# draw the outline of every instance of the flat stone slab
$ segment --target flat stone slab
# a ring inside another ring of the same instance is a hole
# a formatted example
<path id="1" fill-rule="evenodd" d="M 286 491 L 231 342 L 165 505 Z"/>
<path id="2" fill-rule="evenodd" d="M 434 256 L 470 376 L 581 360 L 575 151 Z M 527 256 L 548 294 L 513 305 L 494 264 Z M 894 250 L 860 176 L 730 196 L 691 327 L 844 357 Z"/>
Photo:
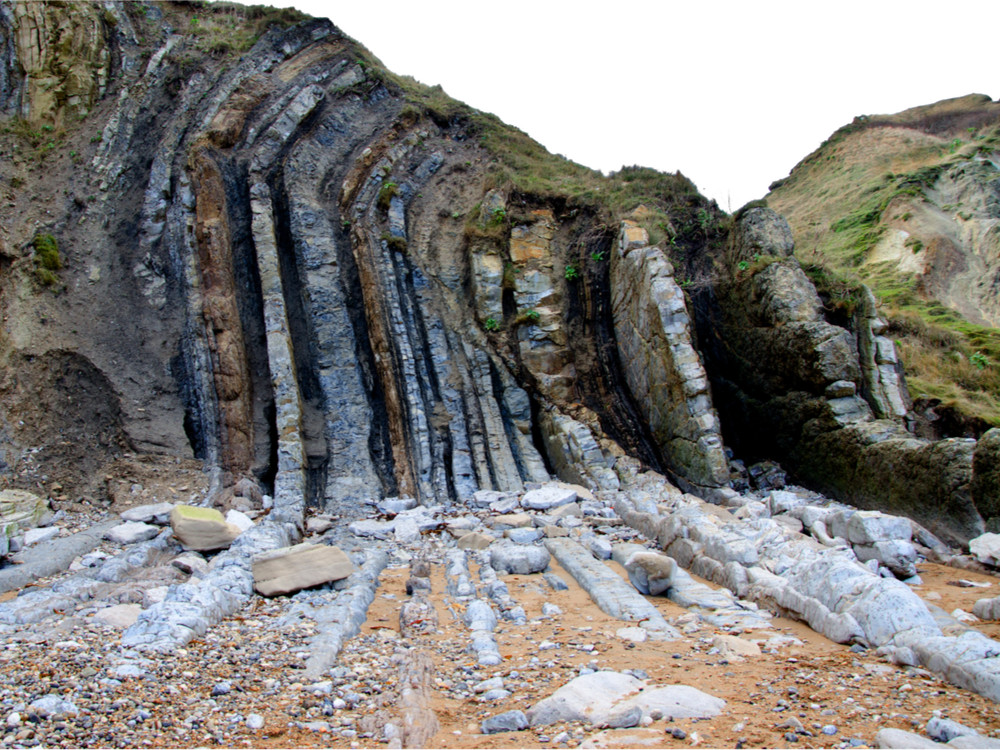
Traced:
<path id="1" fill-rule="evenodd" d="M 304 543 L 293 546 L 277 549 L 254 556 L 253 564 L 254 589 L 263 596 L 273 596 L 292 593 L 299 590 L 346 578 L 354 572 L 355 568 L 349 557 L 337 547 Z"/>
<path id="2" fill-rule="evenodd" d="M 620 576 L 615 573 L 605 564 L 597 560 L 579 544 L 567 538 L 553 538 L 545 540 L 545 547 L 587 592 L 602 611 L 623 621 L 640 623 L 640 626 L 657 635 L 661 639 L 681 638 L 681 633 L 667 623 L 661 613 Z"/>
<path id="3" fill-rule="evenodd" d="M 127 521 L 113 527 L 106 532 L 105 537 L 107 540 L 124 545 L 133 544 L 155 538 L 159 534 L 161 530 L 158 526 L 136 521 Z"/>
<path id="4" fill-rule="evenodd" d="M 148 504 L 134 507 L 123 511 L 120 515 L 123 521 L 129 521 L 147 523 L 155 523 L 161 525 L 166 525 L 169 521 L 169 516 L 176 504 L 168 502 L 159 502 L 161 503 Z"/>
<path id="5" fill-rule="evenodd" d="M 137 604 L 119 604 L 100 610 L 93 616 L 106 624 L 118 628 L 127 628 L 134 624 L 138 618 L 142 610 L 141 606 Z"/>
<path id="6" fill-rule="evenodd" d="M 600 671 L 575 678 L 529 709 L 527 716 L 532 727 L 570 721 L 583 721 L 594 725 L 621 726 L 634 726 L 657 710 L 663 716 L 677 718 L 708 718 L 718 715 L 726 705 L 725 701 L 691 687 L 683 685 L 654 686 L 629 674 L 609 671 Z"/>
<path id="7" fill-rule="evenodd" d="M 564 486 L 548 485 L 537 489 L 528 491 L 521 499 L 521 505 L 525 508 L 535 510 L 547 510 L 576 502 L 578 495 L 575 490 Z"/>

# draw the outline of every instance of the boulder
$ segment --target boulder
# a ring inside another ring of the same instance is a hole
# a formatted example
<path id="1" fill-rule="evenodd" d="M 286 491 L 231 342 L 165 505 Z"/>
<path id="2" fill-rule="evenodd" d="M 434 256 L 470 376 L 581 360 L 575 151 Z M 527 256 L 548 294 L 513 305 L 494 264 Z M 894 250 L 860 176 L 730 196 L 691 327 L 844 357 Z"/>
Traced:
<path id="1" fill-rule="evenodd" d="M 0 490 L 0 527 L 16 523 L 21 529 L 35 527 L 40 523 L 48 511 L 47 501 L 28 491 L 16 489 Z"/>
<path id="2" fill-rule="evenodd" d="M 208 571 L 208 564 L 202 555 L 194 551 L 189 551 L 177 556 L 171 561 L 171 565 L 184 573 L 204 577 Z"/>
<path id="3" fill-rule="evenodd" d="M 228 523 L 219 511 L 214 509 L 187 505 L 176 505 L 170 513 L 170 523 L 174 535 L 186 548 L 198 551 L 208 551 L 226 548 L 238 537 L 241 531 L 238 527 Z"/>
<path id="4" fill-rule="evenodd" d="M 528 491 L 521 499 L 521 505 L 525 508 L 536 510 L 548 510 L 576 502 L 578 495 L 576 491 L 570 487 L 557 485 L 546 485 L 537 489 Z"/>
<path id="5" fill-rule="evenodd" d="M 111 528 L 104 535 L 107 540 L 120 544 L 126 545 L 133 544 L 155 538 L 159 534 L 161 530 L 159 526 L 149 524 L 137 521 L 128 521 Z"/>
<path id="6" fill-rule="evenodd" d="M 941 747 L 938 743 L 922 735 L 896 728 L 885 728 L 879 730 L 876 735 L 875 742 L 876 747 L 880 748 L 906 750 L 915 750 L 927 748 L 937 748 Z"/>
<path id="7" fill-rule="evenodd" d="M 629 557 L 624 565 L 630 581 L 639 592 L 645 595 L 661 595 L 673 586 L 678 564 L 671 557 L 654 552 L 636 552 Z"/>
<path id="8" fill-rule="evenodd" d="M 912 543 L 898 539 L 877 542 L 872 545 L 855 545 L 854 550 L 859 560 L 863 562 L 873 559 L 877 560 L 894 574 L 897 578 L 906 579 L 916 575 L 917 550 Z"/>
<path id="9" fill-rule="evenodd" d="M 977 600 L 974 605 L 972 611 L 975 616 L 982 620 L 996 620 L 1000 619 L 1000 596 L 993 598 L 986 598 Z"/>
<path id="10" fill-rule="evenodd" d="M 550 696 L 540 701 L 528 710 L 527 717 L 532 727 L 570 721 L 582 721 L 590 723 L 603 723 L 603 719 L 610 713 L 615 704 L 627 696 L 639 690 L 644 684 L 632 675 L 608 671 L 600 671 L 577 677 L 561 687 Z"/>
<path id="11" fill-rule="evenodd" d="M 494 570 L 501 573 L 528 574 L 542 572 L 547 568 L 550 560 L 550 554 L 544 547 L 529 545 L 504 544 L 495 546 L 491 550 L 490 563 Z"/>
<path id="12" fill-rule="evenodd" d="M 481 723 L 480 727 L 482 734 L 492 734 L 502 732 L 526 730 L 530 726 L 525 713 L 519 710 L 513 710 L 487 718 Z"/>
<path id="13" fill-rule="evenodd" d="M 32 701 L 28 708 L 42 717 L 54 720 L 78 715 L 79 711 L 73 703 L 55 694 L 49 694 Z"/>
<path id="14" fill-rule="evenodd" d="M 519 527 L 505 530 L 503 536 L 516 544 L 530 544 L 538 540 L 544 536 L 544 532 L 540 529 L 536 528 Z"/>
<path id="15" fill-rule="evenodd" d="M 562 722 L 581 721 L 604 726 L 633 726 L 656 712 L 661 716 L 670 716 L 674 718 L 707 718 L 717 715 L 725 707 L 725 701 L 686 685 L 651 686 L 629 674 L 607 671 L 601 671 L 577 677 L 561 687 L 551 696 L 535 704 L 526 714 L 532 727 Z"/>
<path id="16" fill-rule="evenodd" d="M 134 507 L 123 511 L 120 515 L 123 521 L 128 521 L 144 523 L 154 523 L 160 525 L 166 525 L 169 521 L 170 514 L 174 507 L 174 504 L 169 502 L 159 502 L 161 503 L 148 504 Z"/>
<path id="17" fill-rule="evenodd" d="M 254 589 L 263 596 L 273 596 L 292 593 L 302 589 L 346 578 L 354 572 L 354 566 L 349 557 L 337 547 L 304 543 L 278 549 L 256 555 L 253 560 Z"/>
<path id="18" fill-rule="evenodd" d="M 982 563 L 994 566 L 1000 566 L 1000 534 L 992 533 L 986 533 L 970 540 L 969 545 L 970 552 Z"/>
<path id="19" fill-rule="evenodd" d="M 952 720 L 935 716 L 930 719 L 927 724 L 926 729 L 927 734 L 934 740 L 939 742 L 946 743 L 957 737 L 970 736 L 974 737 L 979 734 L 976 730 Z"/>
<path id="20" fill-rule="evenodd" d="M 897 540 L 910 541 L 912 534 L 912 525 L 909 519 L 901 516 L 894 516 L 875 511 L 858 511 L 850 516 L 847 520 L 846 526 L 847 538 L 852 544 L 871 545 L 882 541 Z"/>

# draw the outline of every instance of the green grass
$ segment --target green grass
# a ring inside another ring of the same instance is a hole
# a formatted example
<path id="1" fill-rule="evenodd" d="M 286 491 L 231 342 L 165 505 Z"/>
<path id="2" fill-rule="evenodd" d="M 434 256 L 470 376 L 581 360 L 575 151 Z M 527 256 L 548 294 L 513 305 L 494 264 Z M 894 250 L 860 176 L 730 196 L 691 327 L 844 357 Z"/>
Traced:
<path id="1" fill-rule="evenodd" d="M 475 139 L 490 156 L 488 186 L 542 200 L 553 200 L 572 208 L 580 208 L 598 214 L 608 226 L 615 226 L 620 219 L 642 205 L 646 208 L 641 222 L 650 234 L 652 243 L 667 240 L 676 233 L 676 226 L 685 236 L 696 230 L 715 237 L 725 229 L 725 220 L 721 211 L 701 196 L 692 182 L 680 173 L 669 174 L 638 166 L 625 167 L 607 176 L 549 151 L 522 131 L 504 123 L 494 115 L 477 111 L 447 95 L 440 86 L 426 86 L 407 76 L 400 76 L 387 70 L 363 48 L 358 49 L 358 58 L 370 79 L 383 84 L 407 100 L 399 120 L 407 127 L 412 125 L 415 114 L 430 120 L 442 128 L 461 127 L 468 136 Z M 482 232 L 482 226 L 472 228 L 473 233 Z M 702 212 L 700 221 L 695 215 L 699 208 Z"/>
<path id="2" fill-rule="evenodd" d="M 858 305 L 858 285 L 869 284 L 881 305 L 880 313 L 890 321 L 913 398 L 935 398 L 964 414 L 1000 426 L 1000 331 L 972 324 L 922 291 L 918 277 L 900 271 L 897 262 L 870 263 L 871 249 L 883 238 L 891 221 L 909 222 L 940 176 L 949 170 L 964 169 L 973 155 L 1000 150 L 1000 128 L 994 119 L 962 134 L 939 134 L 934 128 L 900 131 L 899 126 L 926 123 L 922 118 L 943 116 L 935 113 L 858 119 L 835 133 L 795 168 L 790 176 L 774 185 L 767 201 L 788 219 L 796 236 L 796 252 L 834 320 L 845 323 Z M 911 236 L 903 245 L 916 254 L 926 248 L 921 237 Z"/>
<path id="3" fill-rule="evenodd" d="M 59 277 L 57 273 L 63 266 L 57 240 L 50 234 L 37 234 L 33 240 L 35 269 L 36 277 L 43 286 L 54 287 L 59 283 Z"/>
<path id="4" fill-rule="evenodd" d="M 246 6 L 231 2 L 196 2 L 187 3 L 187 9 L 193 13 L 188 20 L 188 30 L 195 38 L 198 49 L 213 56 L 221 57 L 233 54 L 242 54 L 250 49 L 270 26 L 275 25 L 285 29 L 310 17 L 294 8 L 273 8 L 263 5 Z"/>

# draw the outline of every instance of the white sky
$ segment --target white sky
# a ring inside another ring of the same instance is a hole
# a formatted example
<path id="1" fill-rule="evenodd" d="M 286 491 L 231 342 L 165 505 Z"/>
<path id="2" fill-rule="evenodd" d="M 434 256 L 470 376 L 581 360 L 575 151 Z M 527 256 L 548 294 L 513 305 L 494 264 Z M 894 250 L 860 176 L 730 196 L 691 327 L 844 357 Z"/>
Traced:
<path id="1" fill-rule="evenodd" d="M 860 114 L 889 113 L 973 92 L 998 97 L 995 33 L 1000 21 L 1000 1 L 968 0 L 955 4 L 908 0 L 839 0 L 835 3 L 765 0 L 691 0 L 572 2 L 561 0 L 507 0 L 495 3 L 460 0 L 254 0 L 330 18 L 340 29 L 372 51 L 392 71 L 443 87 L 448 94 L 523 130 L 553 152 L 607 173 L 633 163 L 670 172 L 680 170 L 726 211 L 766 194 L 769 183 L 782 177 L 836 129 Z"/>

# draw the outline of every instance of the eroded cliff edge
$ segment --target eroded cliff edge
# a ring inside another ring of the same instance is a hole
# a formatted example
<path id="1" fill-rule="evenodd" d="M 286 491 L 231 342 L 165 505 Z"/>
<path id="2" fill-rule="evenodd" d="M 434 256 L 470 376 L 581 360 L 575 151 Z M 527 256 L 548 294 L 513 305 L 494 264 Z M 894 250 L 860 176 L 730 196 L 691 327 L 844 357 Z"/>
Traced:
<path id="1" fill-rule="evenodd" d="M 607 179 L 552 156 L 502 123 L 389 73 L 326 20 L 272 27 L 244 51 L 206 44 L 205 28 L 220 18 L 197 20 L 185 5 L 81 4 L 62 14 L 60 4 L 5 4 L 0 108 L 12 117 L 4 146 L 13 168 L 4 181 L 2 273 L 2 460 L 7 483 L 60 483 L 68 499 L 107 492 L 104 467 L 127 451 L 204 460 L 228 487 L 250 477 L 268 492 L 352 517 L 368 498 L 409 494 L 425 503 L 466 500 L 477 489 L 517 490 L 555 474 L 596 489 L 616 489 L 615 460 L 629 454 L 702 496 L 724 500 L 731 477 L 723 437 L 741 455 L 778 460 L 799 480 L 862 506 L 905 511 L 952 541 L 964 542 L 996 513 L 995 485 L 972 467 L 995 465 L 996 440 L 919 441 L 906 431 L 908 406 L 902 374 L 873 306 L 849 320 L 828 320 L 809 280 L 797 268 L 781 218 L 760 208 L 729 221 L 684 178 L 632 168 Z M 61 268 L 48 269 L 37 238 L 56 240 Z"/>

